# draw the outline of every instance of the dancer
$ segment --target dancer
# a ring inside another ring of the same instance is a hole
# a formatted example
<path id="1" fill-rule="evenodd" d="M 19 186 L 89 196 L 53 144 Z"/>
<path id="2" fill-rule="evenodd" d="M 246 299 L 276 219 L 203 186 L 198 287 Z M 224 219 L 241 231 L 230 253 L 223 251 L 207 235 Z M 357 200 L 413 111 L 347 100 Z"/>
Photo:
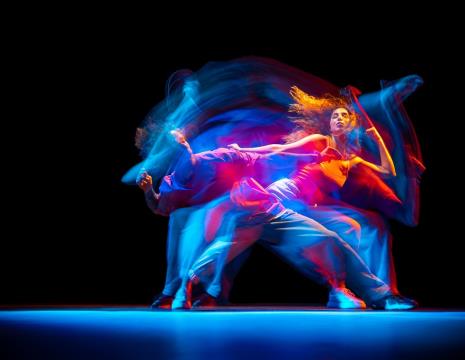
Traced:
<path id="1" fill-rule="evenodd" d="M 201 110 L 202 111 L 206 110 L 205 106 L 200 106 Z M 173 190 L 175 192 L 181 189 L 177 188 Z M 191 196 L 186 196 L 187 199 L 191 198 Z M 196 199 L 202 199 L 202 197 L 201 196 Z M 354 172 L 352 169 L 351 171 L 352 175 Z M 352 233 L 356 233 L 356 231 L 352 231 Z M 168 201 L 167 203 L 169 204 L 172 203 Z M 179 172 L 177 172 L 182 174 L 182 171 Z M 351 179 L 349 177 L 349 183 Z M 170 188 L 171 191 L 174 188 Z M 197 202 L 200 203 L 202 203 L 202 201 Z M 176 209 L 176 206 L 174 206 L 174 209 Z M 270 94 L 268 91 L 267 95 Z M 173 183 L 171 183 L 175 185 L 177 184 Z M 182 189 L 183 191 L 187 189 Z M 182 169 L 182 165 L 180 168 Z M 163 209 L 163 205 L 161 208 Z M 202 81 L 201 84 L 203 84 Z M 227 188 L 227 186 L 224 187 Z M 318 207 L 321 208 L 321 206 Z M 363 98 L 362 96 L 362 98 L 361 101 Z M 214 198 L 216 197 L 211 197 Z M 159 202 L 158 205 L 159 207 Z M 202 105 L 201 103 L 200 105 Z M 207 193 L 206 191 L 205 193 Z M 268 64 L 267 65 L 268 67 Z M 397 164 L 396 165 L 397 167 Z M 208 184 L 208 181 L 207 182 Z M 266 182 L 265 183 L 266 185 Z M 195 202 L 194 203 L 195 205 Z M 169 211 L 168 212 L 169 214 Z"/>
<path id="2" fill-rule="evenodd" d="M 357 147 L 347 141 L 351 138 L 357 140 L 351 133 L 355 131 L 353 114 L 349 113 L 348 106 L 342 108 L 342 99 L 333 98 L 321 99 L 310 98 L 308 101 L 312 103 L 314 112 L 323 106 L 334 108 L 331 114 L 330 126 L 331 136 L 325 136 L 318 134 L 308 136 L 301 140 L 290 144 L 282 145 L 277 144 L 254 148 L 242 149 L 236 145 L 232 147 L 238 150 L 268 153 L 271 151 L 275 154 L 281 151 L 296 151 L 307 150 L 306 146 L 319 142 L 325 145 L 333 145 L 345 154 L 338 159 L 316 164 L 305 164 L 289 179 L 283 179 L 270 185 L 267 190 L 279 200 L 284 202 L 288 208 L 300 211 L 310 216 L 318 214 L 321 219 L 325 219 L 319 210 L 309 210 L 315 207 L 308 204 L 316 204 L 316 199 L 321 204 L 331 205 L 335 201 L 328 196 L 337 188 L 343 185 L 347 177 L 349 167 L 359 164 L 366 166 L 386 174 L 395 175 L 395 168 L 389 153 L 376 129 L 372 127 L 366 132 L 373 134 L 378 143 L 381 156 L 381 165 L 374 164 L 363 159 L 347 150 Z M 360 227 L 341 213 L 327 209 L 322 211 L 327 217 L 328 213 L 333 217 L 325 221 L 335 228 L 340 229 L 348 224 L 352 225 L 346 234 L 351 233 L 355 234 L 355 238 L 359 238 Z M 209 253 L 212 257 L 220 255 L 219 246 L 215 245 L 210 247 L 199 259 L 191 272 L 191 278 L 206 264 L 210 264 L 215 261 L 209 258 Z M 309 97 L 298 89 L 292 89 L 294 98 Z M 244 247 L 245 243 L 238 240 L 234 247 Z M 297 108 L 296 103 L 290 109 Z M 379 258 L 379 253 L 373 255 Z M 397 294 L 397 288 L 392 289 Z M 390 265 L 383 264 L 384 268 Z M 366 254 L 371 255 L 370 250 Z M 365 239 L 369 241 L 373 239 Z"/>

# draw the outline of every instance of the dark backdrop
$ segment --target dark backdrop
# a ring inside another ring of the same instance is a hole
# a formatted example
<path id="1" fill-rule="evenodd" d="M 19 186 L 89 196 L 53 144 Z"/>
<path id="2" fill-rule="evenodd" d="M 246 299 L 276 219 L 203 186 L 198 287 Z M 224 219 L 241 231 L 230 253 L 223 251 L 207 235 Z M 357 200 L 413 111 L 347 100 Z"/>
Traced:
<path id="1" fill-rule="evenodd" d="M 461 281 L 460 220 L 451 210 L 458 197 L 454 164 L 450 155 L 450 134 L 443 136 L 440 130 L 444 121 L 438 107 L 440 95 L 438 80 L 444 68 L 433 60 L 436 48 L 414 35 L 400 39 L 394 34 L 379 42 L 360 38 L 361 42 L 339 41 L 303 44 L 302 39 L 262 37 L 214 40 L 203 34 L 203 42 L 186 38 L 166 44 L 160 40 L 161 33 L 145 34 L 103 31 L 83 35 L 77 31 L 60 38 L 55 29 L 45 33 L 52 38 L 34 38 L 18 63 L 18 78 L 12 91 L 16 93 L 14 129 L 11 136 L 15 144 L 10 151 L 22 159 L 15 162 L 10 194 L 13 200 L 8 205 L 7 223 L 14 231 L 5 234 L 4 269 L 2 304 L 147 304 L 162 287 L 164 278 L 167 219 L 153 215 L 145 206 L 142 193 L 136 188 L 123 185 L 119 180 L 125 171 L 139 160 L 133 139 L 136 128 L 148 111 L 163 98 L 165 81 L 171 73 L 181 68 L 198 69 L 208 61 L 223 60 L 250 55 L 270 57 L 328 80 L 341 87 L 350 83 L 366 92 L 377 90 L 381 79 L 391 80 L 410 74 L 420 74 L 426 83 L 406 101 L 406 107 L 417 130 L 427 168 L 422 181 L 422 209 L 420 225 L 414 229 L 392 223 L 395 260 L 401 292 L 418 299 L 422 306 L 456 307 L 465 305 L 458 293 Z M 231 298 L 235 303 L 323 303 L 326 299 L 326 291 L 310 282 L 262 248 L 256 247 L 237 279 Z"/>

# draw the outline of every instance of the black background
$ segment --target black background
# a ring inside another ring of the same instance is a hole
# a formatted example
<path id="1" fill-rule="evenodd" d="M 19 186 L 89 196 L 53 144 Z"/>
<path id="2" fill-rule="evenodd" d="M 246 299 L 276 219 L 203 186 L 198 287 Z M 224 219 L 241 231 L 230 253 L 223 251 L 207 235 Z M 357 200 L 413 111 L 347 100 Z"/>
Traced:
<path id="1" fill-rule="evenodd" d="M 365 92 L 378 90 L 380 79 L 393 80 L 409 74 L 419 74 L 426 83 L 407 100 L 405 105 L 417 131 L 427 168 L 422 181 L 422 209 L 420 225 L 414 229 L 393 223 L 394 253 L 401 292 L 415 298 L 425 307 L 464 307 L 465 301 L 459 295 L 462 277 L 461 223 L 452 206 L 459 202 L 458 169 L 450 143 L 456 129 L 460 133 L 463 120 L 454 123 L 452 134 L 445 128 L 443 77 L 447 66 L 434 60 L 440 49 L 426 27 L 409 33 L 377 30 L 374 39 L 367 36 L 369 25 L 360 33 L 346 32 L 344 36 L 313 36 L 305 26 L 286 32 L 274 27 L 237 31 L 226 37 L 216 34 L 216 25 L 168 36 L 173 28 L 139 29 L 118 21 L 123 26 L 120 31 L 111 27 L 116 21 L 84 23 L 70 29 L 64 18 L 51 26 L 42 23 L 39 32 L 29 31 L 27 41 L 14 43 L 20 54 L 10 73 L 15 78 L 10 92 L 14 95 L 11 138 L 14 142 L 6 156 L 13 159 L 11 182 L 6 189 L 10 196 L 4 241 L 3 279 L 1 303 L 5 305 L 56 304 L 149 304 L 152 297 L 162 289 L 166 265 L 165 250 L 167 219 L 153 215 L 145 206 L 142 193 L 136 188 L 123 185 L 119 178 L 140 159 L 133 141 L 135 130 L 151 107 L 163 99 L 165 82 L 171 73 L 181 68 L 197 70 L 209 61 L 226 60 L 249 55 L 270 57 L 323 78 L 341 87 L 350 83 Z M 237 279 L 232 294 L 234 303 L 324 303 L 327 291 L 310 282 L 262 248 L 256 247 Z"/>

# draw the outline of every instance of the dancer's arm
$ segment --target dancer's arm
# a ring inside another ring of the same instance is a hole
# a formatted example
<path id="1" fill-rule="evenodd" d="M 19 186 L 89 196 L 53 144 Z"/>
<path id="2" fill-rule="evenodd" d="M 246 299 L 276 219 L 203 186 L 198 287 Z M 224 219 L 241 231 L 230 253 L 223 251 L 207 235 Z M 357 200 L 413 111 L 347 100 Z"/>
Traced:
<path id="1" fill-rule="evenodd" d="M 317 151 L 309 153 L 296 153 L 285 151 L 272 152 L 262 155 L 262 157 L 272 160 L 277 159 L 284 159 L 287 157 L 291 157 L 296 158 L 299 160 L 311 163 L 319 163 L 324 161 L 337 160 L 341 159 L 341 154 L 335 149 L 330 147 L 326 147 L 321 153 Z"/>
<path id="2" fill-rule="evenodd" d="M 173 137 L 174 137 L 175 141 L 184 146 L 188 152 L 190 156 L 190 158 L 192 165 L 196 165 L 196 159 L 188 141 L 186 139 L 183 133 L 179 130 L 174 130 L 170 131 L 170 132 Z"/>
<path id="3" fill-rule="evenodd" d="M 232 144 L 229 146 L 235 149 L 243 151 L 248 151 L 262 153 L 271 152 L 276 153 L 286 151 L 293 150 L 297 151 L 301 149 L 306 145 L 313 142 L 320 141 L 326 139 L 326 137 L 322 135 L 318 134 L 313 134 L 305 137 L 295 142 L 287 144 L 271 144 L 258 147 L 246 148 L 242 148 L 236 144 Z"/>
<path id="4" fill-rule="evenodd" d="M 355 163 L 360 163 L 378 172 L 392 176 L 396 176 L 396 172 L 394 164 L 391 156 L 381 136 L 375 127 L 372 127 L 366 130 L 367 135 L 369 136 L 377 143 L 380 155 L 381 165 L 378 165 L 358 157 L 355 158 Z"/>
<path id="5" fill-rule="evenodd" d="M 158 209 L 158 205 L 160 196 L 160 194 L 156 193 L 153 188 L 153 184 L 152 177 L 147 173 L 145 169 L 142 169 L 136 180 L 138 186 L 144 191 L 144 195 L 147 205 L 152 211 L 156 213 Z"/>

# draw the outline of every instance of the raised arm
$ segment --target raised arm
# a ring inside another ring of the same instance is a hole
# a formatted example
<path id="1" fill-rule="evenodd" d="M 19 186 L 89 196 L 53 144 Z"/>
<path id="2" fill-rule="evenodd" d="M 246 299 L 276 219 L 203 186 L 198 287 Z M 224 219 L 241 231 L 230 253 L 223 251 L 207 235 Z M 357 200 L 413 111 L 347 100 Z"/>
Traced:
<path id="1" fill-rule="evenodd" d="M 179 130 L 174 130 L 170 131 L 171 136 L 172 135 L 176 142 L 180 144 L 185 147 L 189 154 L 192 165 L 196 165 L 196 158 L 190 146 L 183 133 Z"/>
<path id="2" fill-rule="evenodd" d="M 381 136 L 375 127 L 372 127 L 366 130 L 367 135 L 369 136 L 377 143 L 380 155 L 381 165 L 378 165 L 370 162 L 358 157 L 357 163 L 361 163 L 370 168 L 381 173 L 393 176 L 396 176 L 396 172 L 394 164 L 391 156 Z"/>

